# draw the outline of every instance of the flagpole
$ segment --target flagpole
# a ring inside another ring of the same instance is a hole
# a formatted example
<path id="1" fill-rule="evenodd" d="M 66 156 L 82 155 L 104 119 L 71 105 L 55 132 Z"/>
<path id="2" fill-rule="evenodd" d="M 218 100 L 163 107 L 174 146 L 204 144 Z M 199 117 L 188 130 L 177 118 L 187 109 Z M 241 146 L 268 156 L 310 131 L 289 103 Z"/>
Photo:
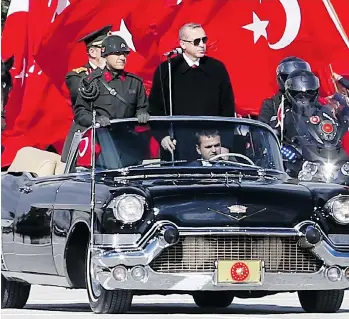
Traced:
<path id="1" fill-rule="evenodd" d="M 332 64 L 329 64 L 329 66 L 331 74 L 332 80 L 334 84 L 335 90 L 337 93 L 339 92 L 337 84 L 337 82 L 333 77 L 333 73 L 334 73 L 332 68 Z"/>
<path id="2" fill-rule="evenodd" d="M 344 27 L 343 27 L 339 18 L 331 2 L 331 0 L 322 0 L 331 18 L 335 25 L 343 40 L 348 48 L 349 50 L 349 38 L 345 31 Z"/>

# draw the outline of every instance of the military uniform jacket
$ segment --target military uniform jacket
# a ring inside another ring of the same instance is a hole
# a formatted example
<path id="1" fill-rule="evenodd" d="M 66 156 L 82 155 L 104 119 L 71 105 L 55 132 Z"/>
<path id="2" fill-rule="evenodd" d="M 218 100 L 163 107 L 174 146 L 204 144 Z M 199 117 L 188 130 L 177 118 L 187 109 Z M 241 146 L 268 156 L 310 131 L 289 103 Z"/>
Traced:
<path id="1" fill-rule="evenodd" d="M 148 101 L 143 81 L 135 75 L 127 72 L 118 73 L 116 72 L 112 72 L 105 68 L 104 70 L 98 69 L 94 70 L 87 78 L 88 80 L 97 79 L 98 86 L 100 93 L 97 98 L 93 103 L 93 106 L 96 111 L 97 116 L 106 116 L 111 119 L 135 117 L 140 113 L 148 111 Z M 79 94 L 73 108 L 74 112 L 74 121 L 81 126 L 87 127 L 92 124 L 92 113 L 91 102 L 86 100 Z M 102 79 L 113 89 L 114 89 L 128 102 L 127 104 L 111 94 L 101 81 Z"/>
<path id="2" fill-rule="evenodd" d="M 79 94 L 79 88 L 81 79 L 89 74 L 93 71 L 93 69 L 89 63 L 81 67 L 74 69 L 70 72 L 67 73 L 65 80 L 67 86 L 69 90 L 71 99 L 72 105 L 74 105 Z"/>

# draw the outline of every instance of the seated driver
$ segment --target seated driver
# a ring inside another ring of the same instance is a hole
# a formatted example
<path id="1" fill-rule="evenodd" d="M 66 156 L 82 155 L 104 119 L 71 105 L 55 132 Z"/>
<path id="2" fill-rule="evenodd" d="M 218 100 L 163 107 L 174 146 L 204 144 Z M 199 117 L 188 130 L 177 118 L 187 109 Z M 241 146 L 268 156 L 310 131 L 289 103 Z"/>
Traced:
<path id="1" fill-rule="evenodd" d="M 196 133 L 196 149 L 197 153 L 202 157 L 195 162 L 190 164 L 192 166 L 211 166 L 214 164 L 208 161 L 216 155 L 228 153 L 229 151 L 228 149 L 221 146 L 221 137 L 218 130 L 205 130 Z M 227 159 L 222 157 L 216 160 L 224 159 L 223 160 Z"/>

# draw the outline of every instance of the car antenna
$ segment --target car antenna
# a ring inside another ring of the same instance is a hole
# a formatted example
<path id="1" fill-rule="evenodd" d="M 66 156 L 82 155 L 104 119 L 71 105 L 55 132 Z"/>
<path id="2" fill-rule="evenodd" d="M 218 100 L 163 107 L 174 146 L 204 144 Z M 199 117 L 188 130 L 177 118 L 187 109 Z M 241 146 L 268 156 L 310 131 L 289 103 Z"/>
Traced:
<path id="1" fill-rule="evenodd" d="M 90 205 L 91 211 L 91 219 L 90 234 L 91 232 L 90 241 L 90 248 L 91 252 L 93 250 L 94 240 L 94 236 L 95 204 L 95 187 L 96 163 L 95 165 L 96 156 L 95 152 L 96 148 L 96 129 L 98 125 L 100 124 L 96 122 L 96 111 L 97 110 L 93 109 L 92 116 L 92 128 L 91 149 L 91 201 Z"/>

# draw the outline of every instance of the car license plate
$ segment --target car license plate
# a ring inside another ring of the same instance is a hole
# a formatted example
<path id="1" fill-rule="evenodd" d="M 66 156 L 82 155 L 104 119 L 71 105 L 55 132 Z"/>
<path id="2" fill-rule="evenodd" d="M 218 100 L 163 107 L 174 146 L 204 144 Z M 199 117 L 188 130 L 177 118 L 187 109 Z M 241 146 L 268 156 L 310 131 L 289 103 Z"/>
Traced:
<path id="1" fill-rule="evenodd" d="M 222 261 L 218 261 L 217 268 L 217 275 L 218 283 L 261 283 L 261 261 L 231 260 L 224 260 Z"/>

